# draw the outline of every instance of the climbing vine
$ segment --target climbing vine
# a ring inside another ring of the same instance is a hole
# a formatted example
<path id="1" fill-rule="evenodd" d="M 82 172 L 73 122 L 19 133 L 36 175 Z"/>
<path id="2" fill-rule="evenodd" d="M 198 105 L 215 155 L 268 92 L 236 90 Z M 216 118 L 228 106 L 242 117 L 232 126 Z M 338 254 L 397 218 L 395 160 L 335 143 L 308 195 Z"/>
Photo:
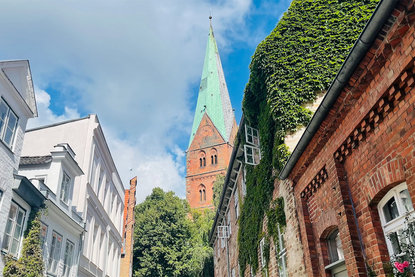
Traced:
<path id="1" fill-rule="evenodd" d="M 284 140 L 287 133 L 293 132 L 300 126 L 305 126 L 310 120 L 312 113 L 304 105 L 313 101 L 319 93 L 324 93 L 327 89 L 376 6 L 379 0 L 293 0 L 290 7 L 268 37 L 258 45 L 250 66 L 250 78 L 246 87 L 242 106 L 246 124 L 259 129 L 262 159 L 258 165 L 254 167 L 247 165 L 246 180 L 247 194 L 242 205 L 238 238 L 239 248 L 239 260 L 242 272 L 249 263 L 255 272 L 258 268 L 258 245 L 261 238 L 263 217 L 273 215 L 268 221 L 282 220 L 282 215 L 278 216 L 269 212 L 275 177 L 285 164 L 290 154 Z M 269 226 L 270 235 L 275 236 L 275 227 Z"/>
<path id="2" fill-rule="evenodd" d="M 22 252 L 20 258 L 17 260 L 10 256 L 5 256 L 5 266 L 3 272 L 4 277 L 39 277 L 43 276 L 44 267 L 40 237 L 41 233 L 41 221 L 40 223 L 41 211 L 33 209 L 30 214 L 28 221 L 28 226 L 25 232 L 23 243 Z"/>

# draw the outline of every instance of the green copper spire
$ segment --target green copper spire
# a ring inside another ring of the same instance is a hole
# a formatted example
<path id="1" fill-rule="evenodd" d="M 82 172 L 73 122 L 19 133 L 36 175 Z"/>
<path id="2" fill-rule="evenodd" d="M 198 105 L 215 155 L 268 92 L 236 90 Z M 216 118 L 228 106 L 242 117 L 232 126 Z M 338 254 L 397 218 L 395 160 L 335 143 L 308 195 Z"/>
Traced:
<path id="1" fill-rule="evenodd" d="M 234 120 L 234 115 L 229 96 L 217 46 L 212 27 L 210 23 L 210 28 L 203 69 L 196 108 L 194 118 L 192 130 L 189 143 L 189 148 L 191 144 L 204 114 L 207 113 L 207 114 L 225 141 L 229 141 L 229 139 Z"/>

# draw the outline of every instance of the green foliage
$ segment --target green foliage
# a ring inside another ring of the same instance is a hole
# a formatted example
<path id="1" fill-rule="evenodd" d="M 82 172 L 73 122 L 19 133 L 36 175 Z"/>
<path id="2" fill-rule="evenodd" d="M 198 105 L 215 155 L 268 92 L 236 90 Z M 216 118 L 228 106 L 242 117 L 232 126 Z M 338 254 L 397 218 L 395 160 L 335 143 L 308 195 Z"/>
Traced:
<path id="1" fill-rule="evenodd" d="M 258 258 L 257 253 L 258 243 L 262 229 L 262 221 L 269 208 L 273 189 L 273 182 L 275 175 L 283 168 L 290 154 L 283 140 L 287 133 L 295 131 L 299 126 L 305 126 L 311 118 L 311 112 L 304 106 L 315 99 L 318 93 L 324 93 L 328 88 L 330 84 L 370 16 L 379 0 L 293 0 L 291 6 L 268 37 L 258 45 L 250 66 L 251 75 L 245 90 L 243 102 L 243 109 L 245 120 L 250 126 L 258 128 L 260 133 L 262 160 L 255 168 L 248 166 L 247 177 L 247 193 L 241 212 L 240 226 L 238 238 L 240 267 L 243 271 L 249 262 L 254 269 L 258 270 Z"/>
<path id="2" fill-rule="evenodd" d="M 44 267 L 41 244 L 40 238 L 41 232 L 41 224 L 40 222 L 41 212 L 34 210 L 32 210 L 28 220 L 29 224 L 27 229 L 25 233 L 25 237 L 23 241 L 22 253 L 19 259 L 17 260 L 10 256 L 6 256 L 5 262 L 5 266 L 3 270 L 3 277 L 39 277 L 43 276 Z"/>
<path id="3" fill-rule="evenodd" d="M 216 176 L 216 179 L 213 185 L 213 201 L 215 209 L 215 210 L 218 208 L 220 201 L 221 194 L 223 189 L 225 178 L 225 176 L 223 175 L 220 175 Z"/>
<path id="4" fill-rule="evenodd" d="M 171 192 L 165 192 L 159 188 L 155 188 L 150 196 L 148 196 L 144 202 L 136 206 L 135 214 L 136 220 L 134 234 L 134 250 L 133 271 L 135 277 L 148 276 L 213 276 L 213 270 L 209 271 L 209 265 L 213 264 L 213 251 L 208 244 L 208 233 L 213 221 L 213 211 L 190 211 L 186 200 L 182 200 Z M 210 271 L 212 275 L 208 275 Z"/>
<path id="5" fill-rule="evenodd" d="M 280 226 L 280 228 L 284 228 L 286 225 L 286 218 L 284 210 L 284 201 L 283 197 L 280 197 L 271 202 L 270 208 L 267 212 L 267 220 L 268 218 L 267 227 L 268 232 L 272 237 L 277 238 L 278 238 L 278 226 Z"/>

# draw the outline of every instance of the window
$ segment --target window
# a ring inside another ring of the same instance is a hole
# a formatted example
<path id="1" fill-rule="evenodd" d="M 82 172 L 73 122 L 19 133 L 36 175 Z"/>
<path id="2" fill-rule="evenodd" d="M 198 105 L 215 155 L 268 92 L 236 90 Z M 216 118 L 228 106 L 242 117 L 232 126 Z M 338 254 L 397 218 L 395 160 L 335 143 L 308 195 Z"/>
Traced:
<path id="1" fill-rule="evenodd" d="M 236 218 L 239 218 L 239 202 L 238 191 L 236 190 L 234 194 L 234 205 Z"/>
<path id="2" fill-rule="evenodd" d="M 200 200 L 200 202 L 205 202 L 206 200 L 206 188 L 202 183 L 199 188 Z"/>
<path id="3" fill-rule="evenodd" d="M 229 235 L 233 234 L 232 233 L 231 226 L 231 215 L 230 210 L 228 210 L 227 217 L 227 223 L 229 230 Z"/>
<path id="4" fill-rule="evenodd" d="M 57 233 L 58 232 L 54 231 L 52 233 L 52 239 L 49 256 L 48 263 L 48 272 L 55 274 L 57 273 L 58 265 L 60 259 L 60 255 L 62 243 L 62 236 Z"/>
<path id="5" fill-rule="evenodd" d="M 214 163 L 217 164 L 217 155 L 214 155 Z"/>
<path id="6" fill-rule="evenodd" d="M 258 130 L 247 125 L 245 125 L 245 132 L 246 142 L 252 145 L 260 147 L 259 146 L 260 142 L 259 138 L 259 134 Z"/>
<path id="7" fill-rule="evenodd" d="M 64 277 L 70 276 L 70 273 L 72 265 L 74 249 L 74 245 L 71 241 L 67 240 L 66 239 L 66 244 L 65 248 L 64 259 L 62 274 Z"/>
<path id="8" fill-rule="evenodd" d="M 265 257 L 264 253 L 265 249 L 264 250 L 265 246 L 265 238 L 262 238 L 260 242 L 260 258 L 261 266 L 263 269 L 266 265 Z"/>
<path id="9" fill-rule="evenodd" d="M 244 147 L 245 161 L 246 163 L 252 165 L 258 165 L 261 158 L 260 148 L 245 144 Z"/>
<path id="10" fill-rule="evenodd" d="M 41 223 L 41 235 L 40 233 L 41 246 L 43 257 L 47 256 L 45 254 L 45 243 L 47 238 L 47 234 L 48 226 L 42 222 Z"/>
<path id="11" fill-rule="evenodd" d="M 212 154 L 211 159 L 211 164 L 214 164 L 214 156 Z"/>
<path id="12" fill-rule="evenodd" d="M 3 243 L 2 247 L 4 251 L 13 256 L 17 258 L 18 254 L 19 248 L 22 237 L 23 227 L 25 216 L 25 211 L 19 206 L 16 203 L 12 202 L 10 208 L 6 225 L 5 233 L 4 234 Z"/>
<path id="13" fill-rule="evenodd" d="M 329 261 L 331 264 L 341 260 L 344 260 L 344 256 L 340 238 L 338 230 L 337 229 L 331 233 L 328 237 L 327 239 L 327 243 L 329 255 Z"/>
<path id="14" fill-rule="evenodd" d="M 402 241 L 401 235 L 403 230 L 405 227 L 405 217 L 414 217 L 414 211 L 413 206 L 407 187 L 406 183 L 402 183 L 389 191 L 378 204 L 378 210 L 380 217 L 382 226 L 386 240 L 388 249 L 390 256 L 395 255 L 402 254 L 401 245 L 400 241 Z"/>
<path id="15" fill-rule="evenodd" d="M 242 167 L 241 168 L 243 174 L 242 178 L 242 182 L 241 186 L 242 188 L 242 194 L 244 198 L 246 195 L 246 182 L 245 184 L 246 176 L 246 172 L 245 167 L 246 166 Z"/>
<path id="16" fill-rule="evenodd" d="M 64 172 L 63 173 L 62 181 L 61 185 L 60 198 L 65 204 L 68 204 L 70 189 L 71 182 L 71 178 Z"/>
<path id="17" fill-rule="evenodd" d="M 341 277 L 348 276 L 346 268 L 344 259 L 344 255 L 341 241 L 338 229 L 336 229 L 329 234 L 326 240 L 328 252 L 329 264 L 325 268 L 326 270 L 330 270 L 333 277 Z"/>
<path id="18" fill-rule="evenodd" d="M 287 269 L 286 255 L 287 257 L 285 245 L 284 243 L 283 232 L 281 232 L 281 229 L 279 225 L 277 226 L 278 232 L 278 240 L 277 242 L 278 244 L 276 248 L 277 253 L 276 254 L 278 261 L 278 267 L 279 277 L 288 277 L 287 272 L 286 267 Z"/>
<path id="19" fill-rule="evenodd" d="M 0 190 L 0 204 L 1 206 L 3 196 L 3 192 L 4 191 Z"/>
<path id="20" fill-rule="evenodd" d="M 18 118 L 5 101 L 1 97 L 0 102 L 0 140 L 1 140 L 10 148 L 12 147 L 12 143 L 14 138 L 17 126 Z"/>
<path id="21" fill-rule="evenodd" d="M 203 166 L 206 166 L 206 160 L 204 156 L 203 159 Z"/>

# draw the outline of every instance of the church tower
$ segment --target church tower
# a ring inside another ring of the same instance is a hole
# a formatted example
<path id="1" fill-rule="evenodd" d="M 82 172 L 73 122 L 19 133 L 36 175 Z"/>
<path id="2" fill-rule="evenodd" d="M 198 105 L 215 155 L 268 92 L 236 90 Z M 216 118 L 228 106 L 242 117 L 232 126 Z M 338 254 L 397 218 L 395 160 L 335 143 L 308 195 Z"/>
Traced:
<path id="1" fill-rule="evenodd" d="M 213 184 L 217 175 L 225 175 L 232 151 L 237 129 L 234 113 L 231 104 L 216 42 L 211 23 L 209 34 L 199 92 L 189 144 L 186 157 L 187 162 L 186 171 L 186 194 L 187 200 L 191 208 L 209 208 L 213 209 Z"/>

